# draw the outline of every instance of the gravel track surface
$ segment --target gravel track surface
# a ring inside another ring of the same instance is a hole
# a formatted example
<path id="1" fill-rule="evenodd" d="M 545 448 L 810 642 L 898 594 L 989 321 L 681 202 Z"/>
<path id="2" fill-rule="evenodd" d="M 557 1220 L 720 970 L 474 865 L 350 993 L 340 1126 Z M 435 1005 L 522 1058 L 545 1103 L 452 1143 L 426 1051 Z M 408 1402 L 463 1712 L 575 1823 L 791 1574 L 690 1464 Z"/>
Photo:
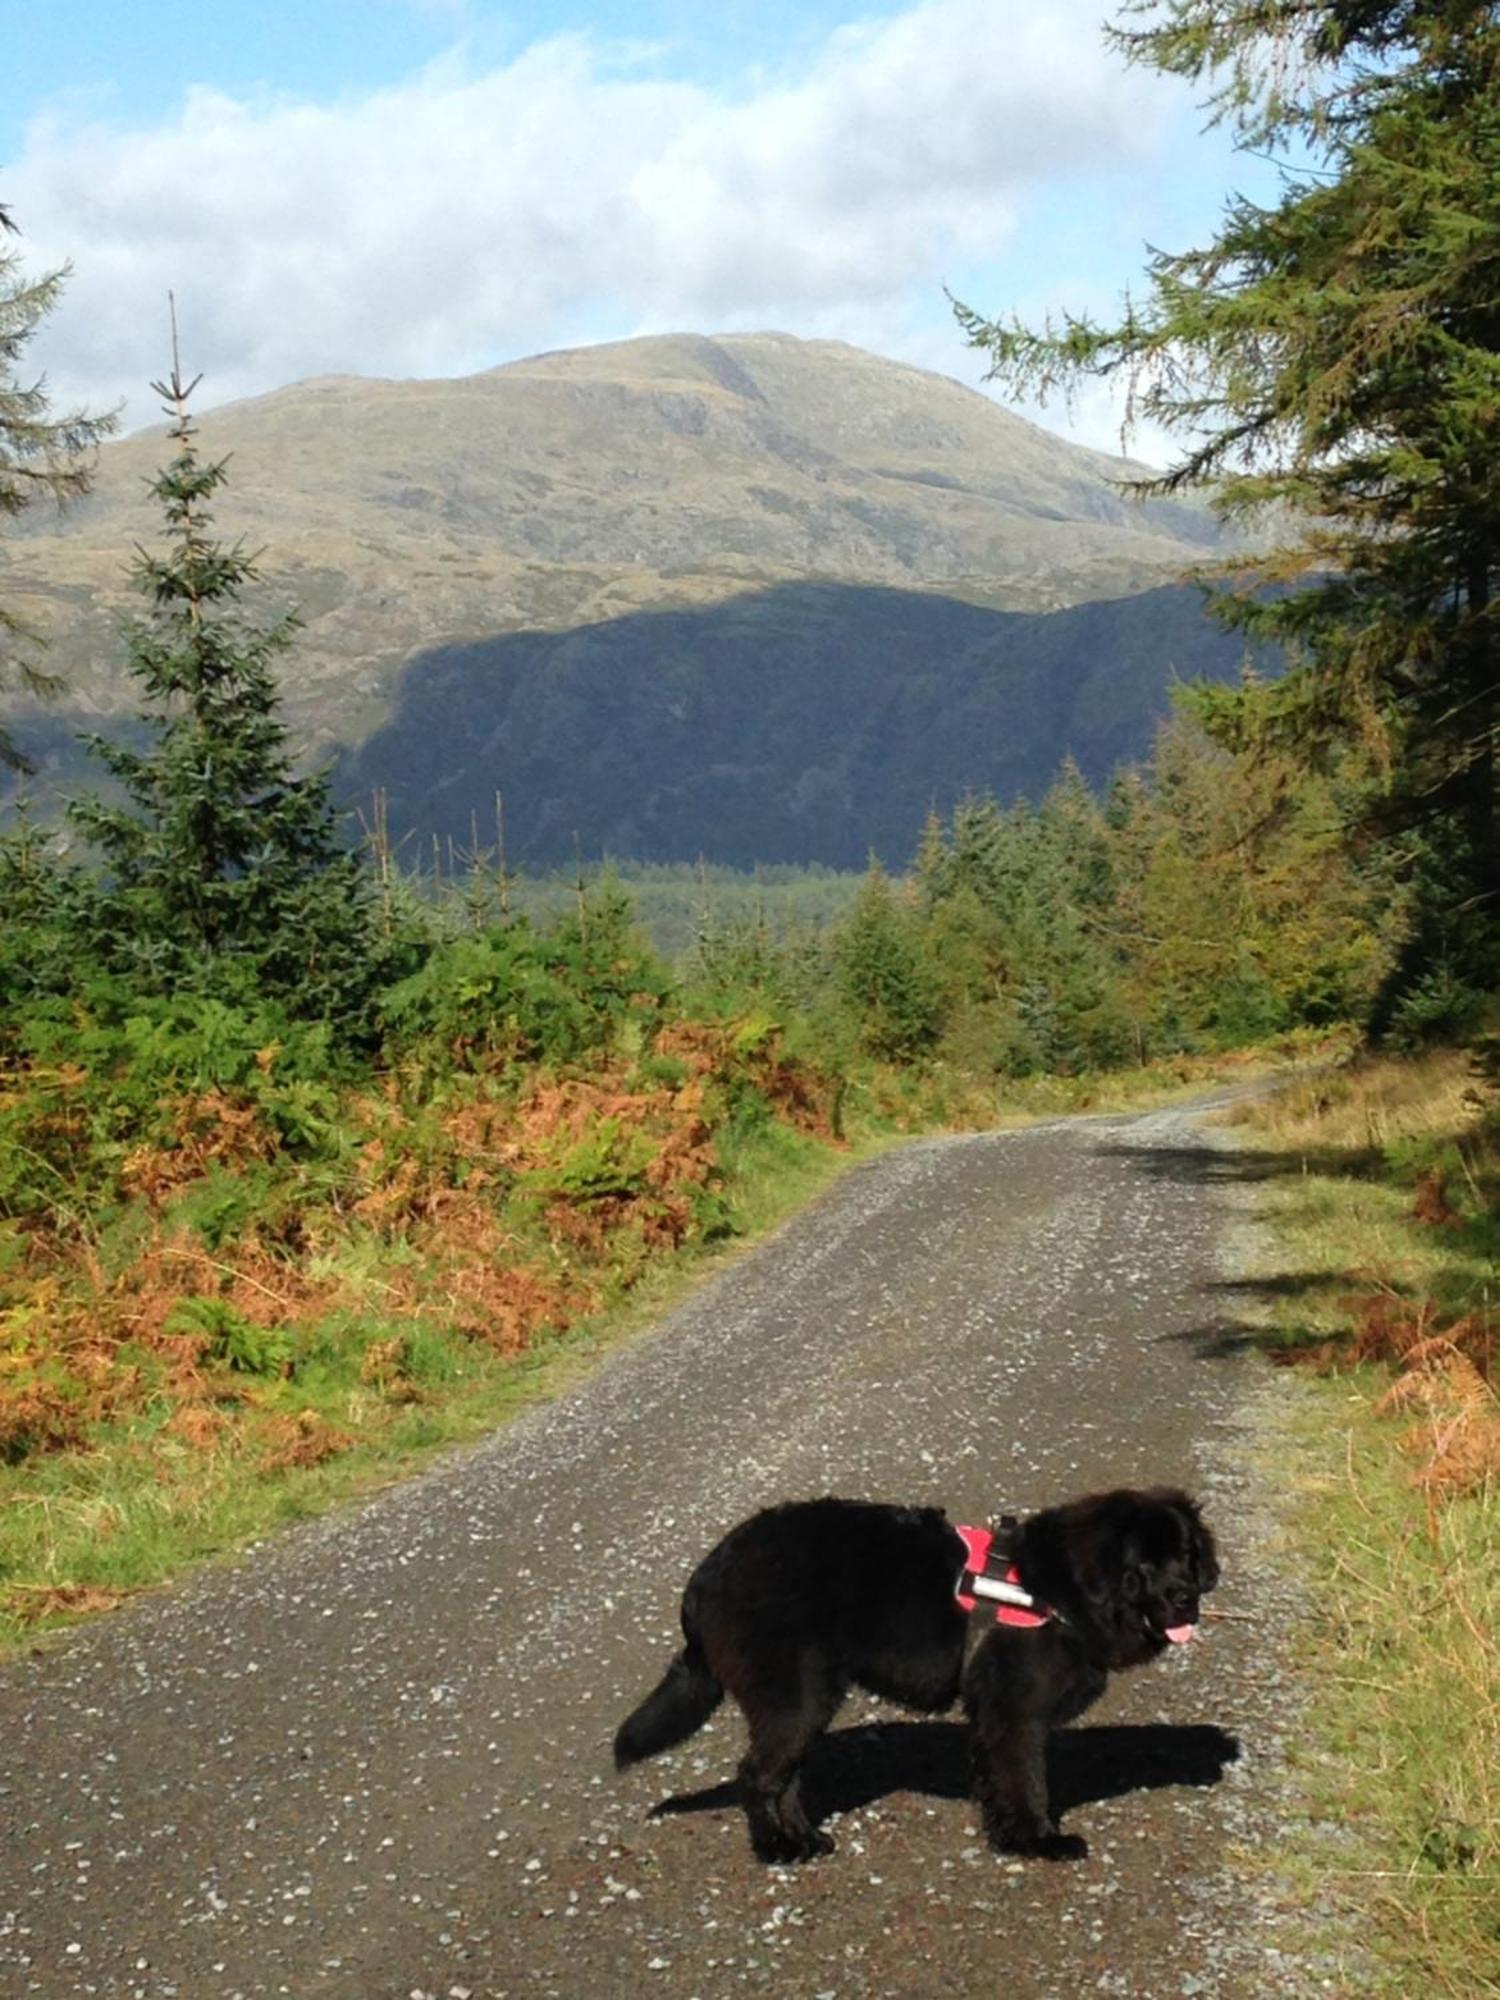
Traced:
<path id="1" fill-rule="evenodd" d="M 1278 1838 L 1277 1769 L 1291 1686 L 1280 1643 L 1296 1598 L 1264 1556 L 1271 1511 L 1246 1467 L 1265 1400 L 1278 1390 L 1225 1332 L 1233 1307 L 1223 1249 L 1237 1217 L 1233 1157 L 1189 1109 L 914 1144 L 862 1168 L 568 1395 L 412 1481 L 84 1630 L 59 1648 L 0 1669 L 0 1995 L 331 2000 L 606 2000 L 617 1995 L 847 2000 L 946 1995 L 1260 1996 L 1314 1987 L 1278 1937 L 1270 1905 L 1232 1874 L 1230 1848 Z M 1053 1779 L 1091 1856 L 1075 1866 L 1005 1860 L 984 1848 L 967 1798 L 961 1729 L 852 1701 L 815 1758 L 806 1789 L 839 1843 L 833 1857 L 794 1871 L 754 1863 L 730 1788 L 743 1730 L 732 1705 L 680 1750 L 616 1779 L 608 1764 L 611 1731 L 676 1649 L 679 1588 L 696 1558 L 728 1525 L 766 1501 L 828 1492 L 944 1505 L 960 1521 L 1035 1506 L 1102 1485 L 1184 1483 L 1202 1496 L 1226 1562 L 1219 1621 L 1194 1645 L 1113 1684 L 1106 1702 L 1058 1740 Z"/>

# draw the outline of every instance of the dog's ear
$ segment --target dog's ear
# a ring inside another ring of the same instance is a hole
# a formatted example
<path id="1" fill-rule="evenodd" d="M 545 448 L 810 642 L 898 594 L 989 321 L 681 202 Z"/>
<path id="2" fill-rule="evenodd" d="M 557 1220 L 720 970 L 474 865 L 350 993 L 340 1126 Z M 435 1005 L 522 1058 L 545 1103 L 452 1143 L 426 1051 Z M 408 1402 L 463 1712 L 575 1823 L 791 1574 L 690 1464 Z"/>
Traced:
<path id="1" fill-rule="evenodd" d="M 1114 1589 L 1127 1604 L 1136 1604 L 1145 1593 L 1147 1580 L 1145 1572 L 1144 1555 L 1140 1536 L 1133 1531 L 1128 1531 L 1121 1540 L 1117 1558 L 1118 1565 Z"/>
<path id="2" fill-rule="evenodd" d="M 1189 1560 L 1198 1591 L 1203 1594 L 1213 1590 L 1219 1581 L 1220 1571 L 1213 1535 L 1202 1518 L 1196 1503 L 1189 1502 L 1187 1512 L 1189 1535 Z"/>
<path id="3" fill-rule="evenodd" d="M 1081 1610 L 1107 1623 L 1118 1595 L 1119 1568 L 1113 1534 L 1094 1511 L 1083 1511 L 1078 1504 L 1045 1510 L 1023 1522 L 1017 1546 L 1019 1563 L 1028 1588 L 1049 1602 L 1078 1602 Z"/>

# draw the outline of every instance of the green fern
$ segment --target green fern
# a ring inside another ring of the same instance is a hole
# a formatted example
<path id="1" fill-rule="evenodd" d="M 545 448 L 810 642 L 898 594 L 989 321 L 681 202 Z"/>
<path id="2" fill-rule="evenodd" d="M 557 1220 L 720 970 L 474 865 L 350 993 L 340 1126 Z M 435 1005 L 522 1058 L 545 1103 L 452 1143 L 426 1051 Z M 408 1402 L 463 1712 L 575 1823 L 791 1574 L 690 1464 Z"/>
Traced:
<path id="1" fill-rule="evenodd" d="M 210 1342 L 210 1356 L 239 1372 L 268 1377 L 286 1376 L 292 1372 L 293 1344 L 285 1329 L 258 1327 L 224 1299 L 191 1294 L 180 1301 L 163 1325 L 167 1333 L 204 1335 Z"/>

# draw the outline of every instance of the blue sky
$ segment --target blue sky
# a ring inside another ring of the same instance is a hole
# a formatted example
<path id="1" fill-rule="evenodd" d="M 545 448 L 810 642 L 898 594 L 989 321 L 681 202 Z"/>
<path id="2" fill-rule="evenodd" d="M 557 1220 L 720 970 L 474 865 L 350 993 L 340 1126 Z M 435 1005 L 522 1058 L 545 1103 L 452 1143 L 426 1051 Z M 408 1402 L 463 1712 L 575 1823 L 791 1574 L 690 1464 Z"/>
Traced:
<path id="1" fill-rule="evenodd" d="M 72 92 L 79 107 L 134 122 L 154 122 L 170 114 L 188 84 L 210 82 L 237 94 L 280 89 L 327 100 L 397 81 L 461 43 L 478 63 L 506 61 L 531 42 L 571 31 L 663 49 L 674 68 L 705 81 L 736 80 L 759 63 L 780 62 L 801 43 L 813 43 L 857 11 L 846 6 L 765 0 L 562 0 L 516 7 L 465 6 L 461 0 L 314 0 L 308 5 L 233 0 L 155 0 L 148 11 L 100 6 L 100 0 L 48 0 L 43 7 L 0 7 L 0 21 L 15 18 L 5 31 L 7 86 L 0 112 L 0 161 L 13 160 L 35 109 Z"/>
<path id="2" fill-rule="evenodd" d="M 551 4 L 508 7 L 466 6 L 459 0 L 312 0 L 305 6 L 278 0 L 154 0 L 149 10 L 100 5 L 100 0 L 47 0 L 42 6 L 4 7 L 7 81 L 0 113 L 0 164 L 17 158 L 28 121 L 40 107 L 72 97 L 75 109 L 133 123 L 153 123 L 170 116 L 188 84 L 209 82 L 238 95 L 280 90 L 327 100 L 394 83 L 462 43 L 476 63 L 504 62 L 535 41 L 569 31 L 661 48 L 673 69 L 704 81 L 737 81 L 758 64 L 778 63 L 858 13 L 847 6 L 770 0 L 553 0 Z"/>
<path id="3" fill-rule="evenodd" d="M 34 346 L 57 399 L 123 406 L 128 422 L 153 415 L 144 384 L 163 367 L 166 289 L 178 296 L 191 367 L 205 371 L 204 402 L 260 392 L 312 373 L 459 374 L 551 347 L 654 331 L 771 328 L 852 342 L 978 383 L 983 367 L 952 327 L 944 286 L 986 312 L 1108 309 L 1141 271 L 1146 240 L 1174 248 L 1209 235 L 1229 187 L 1265 185 L 1265 170 L 1208 134 L 1186 88 L 1126 66 L 1102 44 L 1100 0 L 877 0 L 866 6 L 780 0 L 563 0 L 502 8 L 470 0 L 305 0 L 303 5 L 157 0 L 147 12 L 69 0 L 24 9 L 2 0 L 0 28 L 8 75 L 0 111 L 0 195 L 15 209 L 28 267 L 74 266 L 65 300 Z M 1102 391 L 1042 420 L 1109 449 L 1118 416 Z"/>

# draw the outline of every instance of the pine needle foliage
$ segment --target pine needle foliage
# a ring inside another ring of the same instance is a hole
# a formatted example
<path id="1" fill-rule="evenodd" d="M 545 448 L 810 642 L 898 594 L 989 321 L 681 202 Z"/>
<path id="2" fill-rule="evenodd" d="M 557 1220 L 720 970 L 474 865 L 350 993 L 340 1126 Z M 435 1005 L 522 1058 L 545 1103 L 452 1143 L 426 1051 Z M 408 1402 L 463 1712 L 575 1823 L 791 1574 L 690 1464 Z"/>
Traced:
<path id="1" fill-rule="evenodd" d="M 27 380 L 20 372 L 28 343 L 58 303 L 68 275 L 66 266 L 35 279 L 27 279 L 18 254 L 4 242 L 18 231 L 7 210 L 0 205 L 0 517 L 13 519 L 39 500 L 49 498 L 60 504 L 85 492 L 91 479 L 93 447 L 116 427 L 113 416 L 90 416 L 77 409 L 58 416 L 51 408 L 44 377 Z M 36 634 L 0 601 L 0 670 L 34 694 L 45 694 L 57 685 L 36 663 Z M 30 768 L 7 732 L 0 727 L 0 765 L 23 770 Z"/>
<path id="2" fill-rule="evenodd" d="M 913 902 L 895 889 L 874 857 L 836 946 L 837 977 L 842 998 L 861 1023 L 861 1040 L 870 1053 L 889 1061 L 911 1061 L 935 1040 L 941 1022 L 941 994 L 936 973 L 924 948 L 919 913 Z"/>
<path id="3" fill-rule="evenodd" d="M 129 658 L 156 741 L 143 750 L 91 737 L 90 746 L 127 796 L 122 806 L 94 796 L 72 802 L 69 815 L 103 859 L 103 874 L 75 885 L 87 901 L 95 950 L 107 966 L 151 992 L 195 985 L 225 997 L 277 998 L 298 1014 L 332 1017 L 344 1028 L 363 1020 L 381 967 L 366 882 L 356 857 L 340 848 L 326 772 L 298 775 L 287 747 L 275 671 L 298 629 L 295 614 L 258 624 L 241 611 L 241 593 L 258 578 L 255 562 L 240 541 L 228 546 L 213 534 L 210 501 L 226 480 L 226 465 L 201 458 L 188 405 L 196 380 L 185 383 L 175 356 L 171 377 L 153 385 L 171 416 L 175 454 L 152 484 L 165 516 L 166 544 L 162 553 L 139 552 L 133 578 L 151 608 L 129 631 Z"/>
<path id="4" fill-rule="evenodd" d="M 1236 194 L 1207 248 L 1151 254 L 1146 293 L 1110 324 L 1071 314 L 1038 330 L 958 311 L 970 339 L 990 354 L 992 378 L 1042 398 L 1096 375 L 1127 384 L 1127 423 L 1146 418 L 1183 440 L 1178 461 L 1139 490 L 1159 495 L 1206 483 L 1223 517 L 1276 522 L 1283 546 L 1244 562 L 1214 607 L 1226 624 L 1287 647 L 1294 666 L 1282 681 L 1208 699 L 1201 713 L 1222 742 L 1289 750 L 1325 767 L 1355 743 L 1371 754 L 1372 781 L 1352 803 L 1355 823 L 1400 846 L 1417 917 L 1404 976 L 1442 954 L 1480 986 L 1500 969 L 1500 609 L 1500 458 L 1493 449 L 1500 421 L 1500 8 L 1470 0 L 1135 0 L 1110 33 L 1130 59 L 1209 87 L 1209 115 L 1282 165 L 1280 196 L 1266 205 Z"/>

